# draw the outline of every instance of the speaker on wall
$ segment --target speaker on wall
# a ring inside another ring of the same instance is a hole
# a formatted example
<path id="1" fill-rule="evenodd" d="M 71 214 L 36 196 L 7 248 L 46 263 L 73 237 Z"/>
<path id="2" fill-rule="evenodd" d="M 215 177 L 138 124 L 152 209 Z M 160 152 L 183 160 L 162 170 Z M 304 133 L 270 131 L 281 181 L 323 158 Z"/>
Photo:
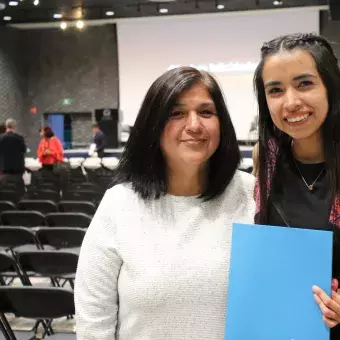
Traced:
<path id="1" fill-rule="evenodd" d="M 104 134 L 106 136 L 107 148 L 118 148 L 119 145 L 118 140 L 118 131 L 119 113 L 118 109 L 95 109 L 95 117 L 100 129 Z"/>
<path id="2" fill-rule="evenodd" d="M 329 0 L 329 6 L 331 19 L 334 21 L 340 21 L 340 0 Z"/>

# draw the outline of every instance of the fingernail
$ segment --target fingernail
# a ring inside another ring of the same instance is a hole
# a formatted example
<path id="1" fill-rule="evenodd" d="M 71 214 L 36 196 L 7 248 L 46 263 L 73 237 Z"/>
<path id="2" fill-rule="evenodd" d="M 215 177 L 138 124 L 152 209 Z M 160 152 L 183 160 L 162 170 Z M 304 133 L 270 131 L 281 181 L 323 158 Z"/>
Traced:
<path id="1" fill-rule="evenodd" d="M 317 287 L 315 286 L 312 287 L 313 292 L 315 292 L 317 289 Z"/>

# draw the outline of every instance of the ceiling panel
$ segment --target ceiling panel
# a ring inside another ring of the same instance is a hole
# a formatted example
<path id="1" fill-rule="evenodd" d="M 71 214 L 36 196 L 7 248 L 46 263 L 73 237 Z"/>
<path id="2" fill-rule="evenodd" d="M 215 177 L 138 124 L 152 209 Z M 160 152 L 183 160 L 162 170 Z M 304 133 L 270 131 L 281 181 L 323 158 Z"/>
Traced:
<path id="1" fill-rule="evenodd" d="M 114 18 L 139 17 L 144 17 L 158 15 L 187 14 L 204 13 L 211 13 L 221 11 L 237 11 L 278 8 L 309 6 L 327 5 L 328 0 L 282 0 L 282 5 L 278 6 L 273 5 L 274 0 L 178 0 L 167 3 L 157 3 L 146 0 L 41 0 L 37 6 L 33 5 L 34 0 L 16 0 L 20 3 L 15 7 L 8 6 L 9 0 L 0 0 L 6 2 L 7 6 L 5 10 L 0 12 L 0 24 L 6 23 L 3 19 L 4 15 L 11 17 L 11 23 L 38 22 L 54 22 L 53 14 L 58 13 L 63 13 L 63 20 L 76 20 L 81 14 L 84 19 L 100 19 L 107 18 L 106 11 L 111 10 L 115 13 Z M 168 9 L 168 14 L 159 14 L 159 8 L 164 8 Z M 224 10 L 218 10 L 216 5 L 224 5 Z"/>

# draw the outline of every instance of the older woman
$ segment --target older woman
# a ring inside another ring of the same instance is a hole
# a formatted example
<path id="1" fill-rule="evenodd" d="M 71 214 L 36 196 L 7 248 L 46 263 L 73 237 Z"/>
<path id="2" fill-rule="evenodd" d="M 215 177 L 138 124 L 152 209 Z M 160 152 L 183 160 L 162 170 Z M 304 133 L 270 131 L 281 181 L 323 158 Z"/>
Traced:
<path id="1" fill-rule="evenodd" d="M 107 191 L 87 232 L 81 251 L 76 280 L 75 297 L 77 317 L 77 332 L 79 340 L 140 340 L 144 339 L 153 340 L 167 339 L 224 340 L 224 333 L 232 228 L 232 222 L 251 223 L 254 215 L 253 190 L 253 176 L 237 171 L 240 155 L 234 129 L 219 86 L 210 74 L 191 68 L 179 68 L 167 72 L 154 82 L 146 95 L 117 170 L 114 187 Z"/>

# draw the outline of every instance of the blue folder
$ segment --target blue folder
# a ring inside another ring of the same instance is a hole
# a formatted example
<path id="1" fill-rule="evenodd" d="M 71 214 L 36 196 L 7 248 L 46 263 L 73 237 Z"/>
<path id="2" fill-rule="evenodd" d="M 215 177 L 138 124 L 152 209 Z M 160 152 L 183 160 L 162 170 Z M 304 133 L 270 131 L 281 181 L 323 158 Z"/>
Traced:
<path id="1" fill-rule="evenodd" d="M 292 228 L 254 225 L 233 224 L 232 244 L 226 319 L 225 340 L 329 340 L 330 332 L 322 320 L 322 314 L 313 297 L 312 286 L 318 284 L 329 296 L 331 292 L 333 232 Z"/>

